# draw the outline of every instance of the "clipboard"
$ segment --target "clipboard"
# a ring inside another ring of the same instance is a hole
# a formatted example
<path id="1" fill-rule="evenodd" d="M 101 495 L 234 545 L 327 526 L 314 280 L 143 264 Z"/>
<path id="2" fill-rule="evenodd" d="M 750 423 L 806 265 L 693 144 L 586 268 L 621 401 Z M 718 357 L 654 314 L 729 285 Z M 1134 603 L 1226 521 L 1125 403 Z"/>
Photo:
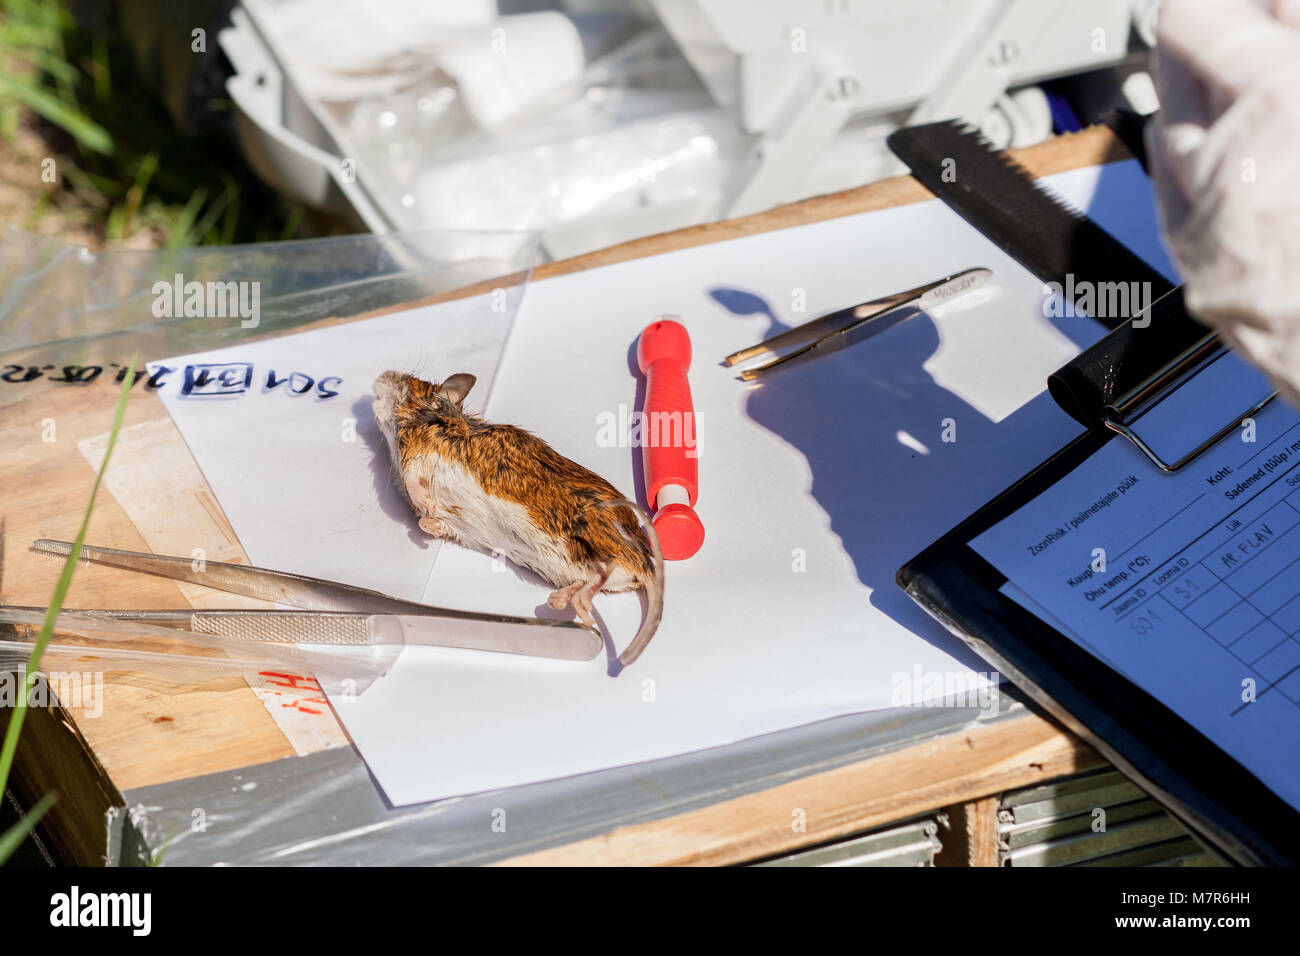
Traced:
<path id="1" fill-rule="evenodd" d="M 896 581 L 918 604 L 1047 711 L 1137 781 L 1197 835 L 1231 861 L 1259 865 L 1294 865 L 1300 861 L 1300 813 L 1169 707 L 1000 591 L 1008 579 L 970 546 L 971 541 L 1047 491 L 1112 440 L 1128 439 L 1143 453 L 1154 472 L 1175 473 L 1197 459 L 1277 395 L 1274 389 L 1226 403 L 1223 419 L 1200 422 L 1199 437 L 1185 454 L 1162 457 L 1143 435 L 1143 417 L 1193 384 L 1229 352 L 1215 336 L 1186 326 L 1182 334 L 1136 337 L 1147 317 L 1139 316 L 1137 330 L 1132 320 L 1120 325 L 1049 378 L 1049 389 L 1063 409 L 1089 430 L 897 571 Z M 1182 309 L 1181 293 L 1177 289 L 1152 306 L 1152 327 Z"/>
<path id="2" fill-rule="evenodd" d="M 1141 451 L 1154 473 L 1176 473 L 1222 441 L 1243 419 L 1262 410 L 1277 394 L 1272 390 L 1224 401 L 1221 420 L 1197 422 L 1198 437 L 1186 450 L 1172 456 L 1153 448 L 1142 422 L 1230 353 L 1214 334 L 1187 315 L 1181 293 L 1088 220 L 1039 189 L 1024 172 L 966 128 L 946 122 L 899 131 L 889 142 L 924 185 L 1045 282 L 1063 279 L 1067 274 L 1152 282 L 1158 292 L 1151 305 L 1107 322 L 1110 332 L 1049 378 L 1048 388 L 1058 405 L 1088 430 L 906 564 L 895 574 L 898 585 L 935 619 L 1006 676 L 1044 710 L 1088 742 L 1156 798 L 1205 843 L 1233 862 L 1251 865 L 1300 864 L 1300 813 L 1173 709 L 1000 590 L 1009 580 L 970 545 L 973 540 L 1049 490 L 1115 439 L 1128 439 Z M 955 185 L 941 173 L 954 156 L 964 182 Z"/>
<path id="3" fill-rule="evenodd" d="M 931 615 L 1071 731 L 1079 735 L 1162 803 L 1204 842 L 1235 862 L 1259 865 L 1294 865 L 1300 861 L 1300 814 L 1169 707 L 1000 591 L 1008 579 L 971 548 L 969 542 L 1038 496 L 1118 436 L 1089 432 L 1076 439 L 897 571 L 897 584 Z"/>

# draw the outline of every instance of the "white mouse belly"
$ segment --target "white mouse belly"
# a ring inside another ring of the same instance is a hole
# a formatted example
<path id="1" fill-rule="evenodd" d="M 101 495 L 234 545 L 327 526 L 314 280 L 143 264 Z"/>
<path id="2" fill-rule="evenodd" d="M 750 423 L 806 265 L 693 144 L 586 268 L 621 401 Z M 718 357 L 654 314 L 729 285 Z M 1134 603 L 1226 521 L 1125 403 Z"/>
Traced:
<path id="1" fill-rule="evenodd" d="M 491 495 L 462 465 L 435 459 L 426 476 L 436 509 L 436 516 L 455 540 L 467 546 L 505 559 L 534 571 L 556 587 L 561 587 L 587 578 L 590 572 L 574 564 L 568 557 L 562 542 L 551 537 L 536 527 L 523 504 Z"/>

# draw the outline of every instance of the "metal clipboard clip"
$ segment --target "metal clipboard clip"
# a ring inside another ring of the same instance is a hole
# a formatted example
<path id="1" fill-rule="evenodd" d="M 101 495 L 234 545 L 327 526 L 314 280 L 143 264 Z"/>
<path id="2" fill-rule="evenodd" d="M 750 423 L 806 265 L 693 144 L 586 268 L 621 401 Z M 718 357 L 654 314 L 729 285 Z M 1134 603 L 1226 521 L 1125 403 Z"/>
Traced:
<path id="1" fill-rule="evenodd" d="M 1204 390 L 1219 385 L 1239 388 L 1232 376 L 1247 368 L 1217 334 L 1191 319 L 1186 313 L 1180 288 L 1171 291 L 1094 344 L 1048 378 L 1049 391 L 1065 411 L 1088 428 L 1120 435 L 1132 442 L 1155 467 L 1166 474 L 1179 471 L 1269 404 L 1279 394 L 1254 370 L 1249 368 L 1243 394 L 1213 392 L 1213 402 L 1226 408 L 1235 406 L 1236 414 L 1219 425 L 1219 421 L 1203 422 L 1213 432 L 1205 437 L 1198 430 L 1191 450 L 1172 455 L 1156 447 L 1149 430 L 1145 438 L 1141 428 L 1144 418 L 1167 427 L 1170 420 L 1183 421 L 1177 414 L 1184 389 L 1204 400 Z"/>
<path id="2" fill-rule="evenodd" d="M 1143 415 L 1211 364 L 1229 353 L 1217 333 L 1211 333 L 1194 346 L 1186 350 L 1143 382 L 1104 407 L 1102 424 L 1106 428 L 1128 439 L 1162 472 L 1171 473 L 1178 471 L 1238 427 L 1243 420 L 1256 414 L 1277 396 L 1277 389 L 1271 390 L 1261 399 L 1237 415 L 1190 451 L 1171 463 L 1165 461 L 1142 437 L 1134 427 Z"/>

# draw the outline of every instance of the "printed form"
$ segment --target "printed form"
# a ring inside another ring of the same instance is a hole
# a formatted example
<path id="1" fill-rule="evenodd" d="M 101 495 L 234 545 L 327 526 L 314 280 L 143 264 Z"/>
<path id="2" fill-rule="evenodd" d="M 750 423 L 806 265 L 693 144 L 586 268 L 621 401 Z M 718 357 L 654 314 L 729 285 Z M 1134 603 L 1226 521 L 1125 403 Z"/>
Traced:
<path id="1" fill-rule="evenodd" d="M 1035 500 L 970 542 L 971 547 L 1009 579 L 1003 592 L 1174 710 L 1290 804 L 1300 810 L 1300 415 L 1278 400 L 1176 473 L 1161 473 L 1130 442 L 1118 437 Z"/>

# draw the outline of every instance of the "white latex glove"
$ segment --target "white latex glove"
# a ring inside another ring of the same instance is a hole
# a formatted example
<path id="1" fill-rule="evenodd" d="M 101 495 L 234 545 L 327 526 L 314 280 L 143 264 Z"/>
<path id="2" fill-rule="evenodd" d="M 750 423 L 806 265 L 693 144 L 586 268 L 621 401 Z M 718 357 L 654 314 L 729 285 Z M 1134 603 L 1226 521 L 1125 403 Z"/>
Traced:
<path id="1" fill-rule="evenodd" d="M 1166 236 L 1184 278 L 1188 310 L 1203 322 L 1218 329 L 1226 341 L 1268 374 L 1289 401 L 1300 406 L 1300 0 L 1164 0 L 1158 24 L 1155 76 L 1162 109 L 1147 133 L 1147 146 Z"/>

